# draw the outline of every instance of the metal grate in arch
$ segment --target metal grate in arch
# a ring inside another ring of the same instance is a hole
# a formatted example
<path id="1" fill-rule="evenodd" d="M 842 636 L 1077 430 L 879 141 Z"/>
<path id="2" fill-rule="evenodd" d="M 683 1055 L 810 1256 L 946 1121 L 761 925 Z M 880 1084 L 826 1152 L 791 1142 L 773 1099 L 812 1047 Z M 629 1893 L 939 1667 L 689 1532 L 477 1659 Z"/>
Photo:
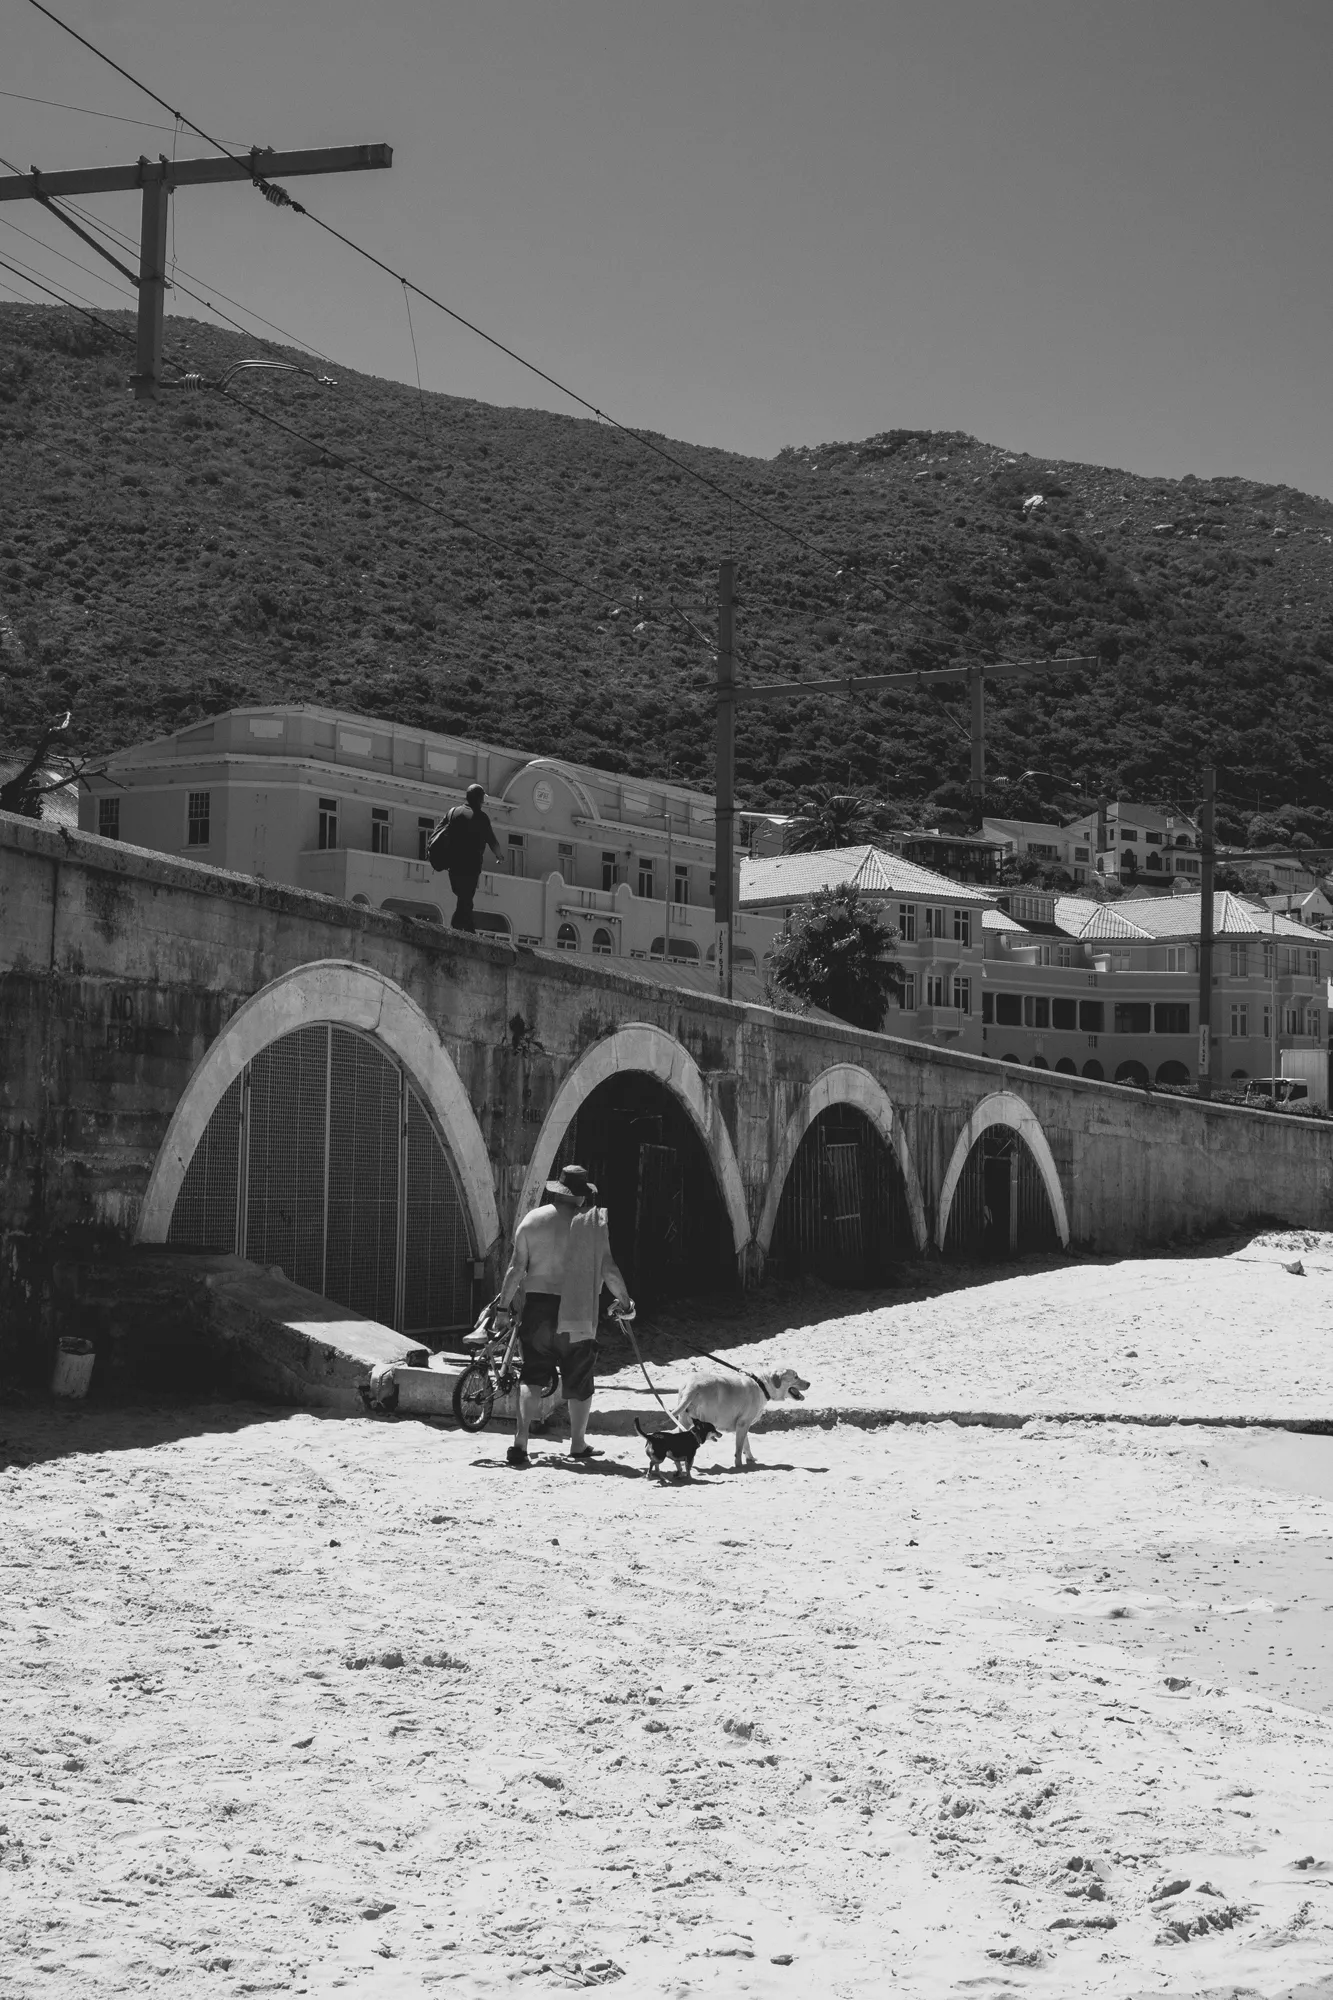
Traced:
<path id="1" fill-rule="evenodd" d="M 424 1100 L 403 1067 L 368 1035 L 323 1024 L 290 1032 L 261 1051 L 221 1098 L 186 1170 L 168 1231 L 168 1242 L 186 1247 L 233 1250 L 355 1311 L 410 1333 L 442 1332 L 472 1323 L 472 1237 L 465 1204 L 445 1145 Z"/>
<path id="2" fill-rule="evenodd" d="M 1059 1248 L 1059 1237 L 1046 1188 L 1036 1157 L 1021 1136 L 1007 1125 L 989 1126 L 972 1146 L 955 1189 L 946 1232 L 945 1254 L 999 1257 Z"/>

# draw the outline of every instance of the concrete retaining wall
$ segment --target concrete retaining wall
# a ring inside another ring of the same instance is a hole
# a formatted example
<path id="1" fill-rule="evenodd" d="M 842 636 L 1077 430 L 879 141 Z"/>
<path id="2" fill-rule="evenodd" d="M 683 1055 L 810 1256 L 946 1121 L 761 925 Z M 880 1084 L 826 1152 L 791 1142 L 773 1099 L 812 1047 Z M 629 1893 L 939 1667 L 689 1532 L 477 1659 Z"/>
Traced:
<path id="1" fill-rule="evenodd" d="M 325 898 L 0 814 L 0 1370 L 50 1337 L 61 1266 L 138 1235 L 165 1139 L 190 1091 L 218 1067 L 252 997 L 280 995 L 293 1019 L 307 1000 L 335 1010 L 346 993 L 356 1025 L 393 1034 L 433 1064 L 435 1100 L 453 1106 L 442 1122 L 468 1179 L 477 1235 L 493 1266 L 529 1175 L 556 1143 L 564 1107 L 608 1059 L 653 1066 L 699 1124 L 731 1206 L 739 1265 L 750 1274 L 762 1268 L 764 1215 L 772 1212 L 793 1137 L 831 1092 L 880 1111 L 920 1189 L 921 1228 L 930 1242 L 942 1237 L 941 1199 L 956 1150 L 982 1118 L 1036 1118 L 1074 1244 L 1114 1252 L 1270 1218 L 1317 1228 L 1333 1223 L 1333 1126 L 1129 1091 L 655 986 L 572 955 L 536 956 Z"/>

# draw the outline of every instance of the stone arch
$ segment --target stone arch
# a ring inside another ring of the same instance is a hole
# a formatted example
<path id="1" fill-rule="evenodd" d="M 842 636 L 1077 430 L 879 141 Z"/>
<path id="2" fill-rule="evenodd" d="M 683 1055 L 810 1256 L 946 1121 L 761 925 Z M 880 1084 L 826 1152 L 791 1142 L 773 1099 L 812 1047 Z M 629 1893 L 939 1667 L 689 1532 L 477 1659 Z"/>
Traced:
<path id="1" fill-rule="evenodd" d="M 756 1236 L 757 1248 L 767 1257 L 787 1177 L 806 1132 L 821 1112 L 843 1103 L 862 1111 L 895 1154 L 903 1179 L 913 1232 L 918 1250 L 924 1251 L 928 1243 L 928 1227 L 915 1164 L 900 1120 L 886 1092 L 870 1072 L 851 1064 L 836 1064 L 823 1071 L 808 1088 L 785 1128 L 770 1177 Z"/>
<path id="2" fill-rule="evenodd" d="M 1026 1142 L 1035 1159 L 1046 1191 L 1061 1246 L 1067 1249 L 1070 1235 L 1066 1205 L 1054 1159 L 1040 1122 L 1026 1101 L 1011 1092 L 1003 1091 L 990 1094 L 975 1107 L 956 1143 L 946 1171 L 940 1195 L 936 1227 L 936 1243 L 941 1253 L 944 1249 L 949 1219 L 956 1188 L 973 1145 L 990 1126 L 1002 1124 L 1011 1128 Z"/>
<path id="3" fill-rule="evenodd" d="M 324 1023 L 363 1030 L 401 1060 L 432 1111 L 449 1149 L 478 1243 L 488 1255 L 499 1241 L 500 1225 L 490 1161 L 481 1130 L 460 1077 L 427 1016 L 403 989 L 369 966 L 326 959 L 294 969 L 265 986 L 238 1009 L 198 1064 L 177 1106 L 157 1156 L 141 1210 L 136 1240 L 146 1243 L 165 1243 L 177 1194 L 201 1136 L 225 1091 L 259 1051 L 293 1029 Z"/>
<path id="4" fill-rule="evenodd" d="M 751 1231 L 742 1178 L 732 1142 L 721 1115 L 710 1098 L 702 1074 L 686 1049 L 672 1037 L 652 1024 L 628 1024 L 589 1048 L 559 1089 L 537 1136 L 516 1209 L 515 1222 L 534 1205 L 550 1172 L 564 1134 L 583 1103 L 597 1087 L 619 1073 L 632 1070 L 652 1076 L 671 1091 L 689 1115 L 715 1168 L 738 1259 L 750 1244 Z"/>

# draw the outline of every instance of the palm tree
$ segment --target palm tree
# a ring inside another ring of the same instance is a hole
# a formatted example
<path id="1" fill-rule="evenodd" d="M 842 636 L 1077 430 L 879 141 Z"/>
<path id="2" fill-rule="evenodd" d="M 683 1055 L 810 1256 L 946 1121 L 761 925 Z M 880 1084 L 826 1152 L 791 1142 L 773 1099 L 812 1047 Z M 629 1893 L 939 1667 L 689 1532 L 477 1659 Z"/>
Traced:
<path id="1" fill-rule="evenodd" d="M 810 852 L 868 844 L 873 834 L 868 802 L 856 795 L 837 791 L 826 782 L 812 786 L 798 806 L 788 844 L 790 852 Z"/>

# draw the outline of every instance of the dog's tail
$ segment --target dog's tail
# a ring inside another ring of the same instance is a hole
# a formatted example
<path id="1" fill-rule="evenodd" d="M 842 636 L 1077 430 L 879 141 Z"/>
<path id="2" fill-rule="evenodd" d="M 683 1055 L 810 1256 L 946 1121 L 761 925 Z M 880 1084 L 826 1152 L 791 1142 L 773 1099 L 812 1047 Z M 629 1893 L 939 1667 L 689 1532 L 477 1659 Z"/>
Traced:
<path id="1" fill-rule="evenodd" d="M 636 1417 L 634 1421 L 636 1430 L 645 1438 L 656 1435 L 655 1432 L 646 1431 L 643 1427 L 641 1420 Z"/>

